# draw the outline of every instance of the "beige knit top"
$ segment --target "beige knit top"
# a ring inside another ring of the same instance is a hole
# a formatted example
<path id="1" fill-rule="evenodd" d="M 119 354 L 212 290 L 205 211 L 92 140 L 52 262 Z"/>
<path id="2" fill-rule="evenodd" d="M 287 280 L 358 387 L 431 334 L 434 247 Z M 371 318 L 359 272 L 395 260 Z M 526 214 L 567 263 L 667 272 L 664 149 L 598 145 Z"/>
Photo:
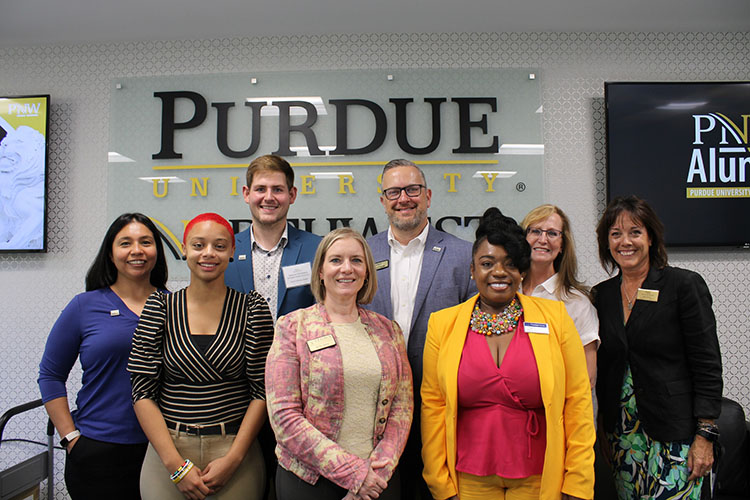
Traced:
<path id="1" fill-rule="evenodd" d="M 381 378 L 381 364 L 374 346 L 364 326 L 359 319 L 352 323 L 334 323 L 333 327 L 342 356 L 344 379 L 344 406 L 343 419 L 337 441 L 340 446 L 363 459 L 368 458 L 373 449 L 373 442 L 376 408 Z"/>

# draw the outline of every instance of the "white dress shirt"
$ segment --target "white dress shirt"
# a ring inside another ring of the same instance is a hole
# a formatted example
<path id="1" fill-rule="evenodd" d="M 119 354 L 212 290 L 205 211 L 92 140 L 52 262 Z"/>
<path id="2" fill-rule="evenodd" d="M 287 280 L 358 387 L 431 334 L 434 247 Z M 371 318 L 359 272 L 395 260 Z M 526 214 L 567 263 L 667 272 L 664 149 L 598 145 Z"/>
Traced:
<path id="1" fill-rule="evenodd" d="M 402 329 L 407 346 L 421 271 L 426 240 L 429 228 L 429 223 L 421 233 L 407 244 L 403 245 L 395 239 L 390 226 L 388 230 L 388 242 L 391 249 L 390 256 L 391 300 L 393 309 L 394 319 Z"/>

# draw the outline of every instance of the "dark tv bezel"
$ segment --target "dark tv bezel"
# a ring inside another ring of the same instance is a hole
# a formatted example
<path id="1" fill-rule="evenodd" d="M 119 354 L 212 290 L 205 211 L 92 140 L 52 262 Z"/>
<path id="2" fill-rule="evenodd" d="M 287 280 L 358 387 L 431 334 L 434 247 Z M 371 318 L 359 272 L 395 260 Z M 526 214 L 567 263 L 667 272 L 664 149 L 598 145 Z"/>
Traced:
<path id="1" fill-rule="evenodd" d="M 42 98 L 46 99 L 45 128 L 45 143 L 44 166 L 44 198 L 43 243 L 42 248 L 36 249 L 0 249 L 0 254 L 38 253 L 48 253 L 48 221 L 49 199 L 48 191 L 49 175 L 49 147 L 50 143 L 49 139 L 50 131 L 50 116 L 51 112 L 50 107 L 50 94 L 31 94 L 27 95 L 0 96 L 0 99 Z"/>
<path id="2" fill-rule="evenodd" d="M 750 81 L 740 80 L 730 81 L 604 81 L 604 90 L 605 124 L 606 176 L 606 201 L 608 205 L 613 200 L 610 173 L 611 173 L 610 132 L 609 86 L 638 86 L 636 85 L 693 87 L 704 86 L 712 86 L 750 85 Z M 733 248 L 750 249 L 750 241 L 741 239 L 720 242 L 670 243 L 666 237 L 665 245 L 669 248 L 682 249 L 696 248 L 705 249 L 715 248 L 720 249 Z M 670 228 L 665 227 L 667 234 Z M 657 215 L 662 219 L 661 215 L 657 211 Z"/>

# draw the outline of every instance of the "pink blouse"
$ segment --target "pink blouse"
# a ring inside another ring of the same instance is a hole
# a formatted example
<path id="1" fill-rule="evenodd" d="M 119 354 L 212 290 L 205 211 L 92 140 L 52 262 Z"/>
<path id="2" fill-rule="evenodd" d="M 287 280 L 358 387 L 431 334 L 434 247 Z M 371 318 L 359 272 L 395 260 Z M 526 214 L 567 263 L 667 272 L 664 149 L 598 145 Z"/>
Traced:
<path id="1" fill-rule="evenodd" d="M 523 327 L 524 322 L 520 321 L 499 368 L 495 364 L 486 339 L 469 328 L 458 371 L 457 470 L 479 476 L 495 475 L 507 478 L 521 478 L 542 473 L 546 444 L 546 423 L 535 357 L 529 338 Z"/>

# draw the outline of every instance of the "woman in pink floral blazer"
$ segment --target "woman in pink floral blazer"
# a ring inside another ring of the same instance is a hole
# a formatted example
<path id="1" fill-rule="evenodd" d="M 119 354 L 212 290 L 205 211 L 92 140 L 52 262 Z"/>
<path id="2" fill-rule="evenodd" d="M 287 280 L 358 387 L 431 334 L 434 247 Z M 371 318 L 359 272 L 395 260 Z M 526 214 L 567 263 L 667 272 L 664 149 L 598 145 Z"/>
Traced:
<path id="1" fill-rule="evenodd" d="M 360 234 L 347 227 L 330 232 L 320 243 L 312 268 L 311 288 L 319 303 L 305 309 L 298 310 L 278 319 L 275 338 L 267 359 L 266 374 L 267 403 L 271 424 L 276 435 L 279 464 L 276 476 L 276 493 L 278 500 L 376 499 L 399 499 L 398 480 L 391 480 L 409 433 L 413 408 L 412 379 L 401 330 L 396 323 L 359 305 L 369 303 L 377 290 L 375 267 L 370 249 Z"/>

